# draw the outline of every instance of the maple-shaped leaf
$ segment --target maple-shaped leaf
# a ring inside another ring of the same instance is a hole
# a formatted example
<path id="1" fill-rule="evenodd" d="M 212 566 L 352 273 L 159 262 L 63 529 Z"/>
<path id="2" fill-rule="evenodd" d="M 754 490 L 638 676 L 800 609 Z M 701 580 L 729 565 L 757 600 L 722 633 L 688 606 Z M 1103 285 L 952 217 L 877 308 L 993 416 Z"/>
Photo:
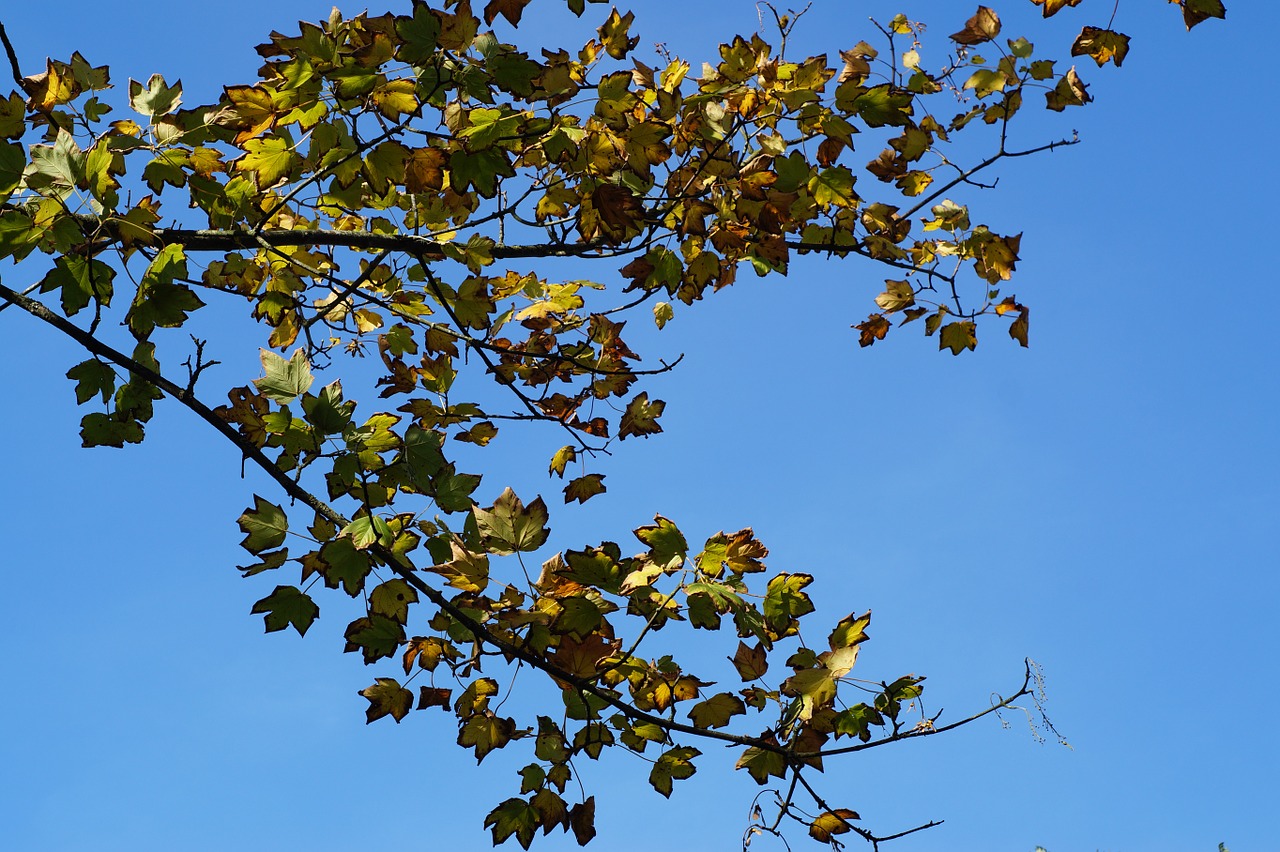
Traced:
<path id="1" fill-rule="evenodd" d="M 798 630 L 798 619 L 814 610 L 814 605 L 803 589 L 814 581 L 810 574 L 792 574 L 784 572 L 777 575 L 769 581 L 762 607 L 763 616 L 772 638 L 776 639 L 795 634 Z"/>
<path id="2" fill-rule="evenodd" d="M 301 160 L 286 139 L 273 136 L 262 139 L 250 139 L 244 145 L 245 154 L 235 161 L 235 170 L 252 175 L 257 187 L 262 190 L 267 190 L 279 183 Z"/>
<path id="3" fill-rule="evenodd" d="M 417 591 L 401 578 L 394 578 L 374 588 L 369 597 L 369 608 L 371 612 L 388 617 L 402 624 L 406 623 L 409 606 L 419 600 Z"/>
<path id="4" fill-rule="evenodd" d="M 406 190 L 411 193 L 423 193 L 438 192 L 443 189 L 444 171 L 448 161 L 446 152 L 438 148 L 429 147 L 412 150 L 406 159 L 404 167 Z"/>
<path id="5" fill-rule="evenodd" d="M 1183 10 L 1184 22 L 1189 32 L 1195 26 L 1210 18 L 1224 19 L 1226 11 L 1222 0 L 1180 0 Z"/>
<path id="6" fill-rule="evenodd" d="M 137 81 L 130 79 L 128 88 L 130 104 L 134 110 L 140 114 L 153 118 L 174 112 L 182 101 L 182 84 L 179 79 L 172 88 L 168 86 L 161 75 L 153 74 L 145 87 Z"/>
<path id="7" fill-rule="evenodd" d="M 870 625 L 871 613 L 868 611 L 857 618 L 851 614 L 842 619 L 829 636 L 829 646 L 834 650 L 853 646 L 867 640 L 866 627 Z"/>
<path id="8" fill-rule="evenodd" d="M 746 528 L 730 535 L 720 532 L 707 540 L 702 551 L 695 559 L 700 571 L 710 576 L 719 576 L 722 572 L 722 568 L 726 567 L 735 574 L 756 573 L 766 570 L 762 559 L 768 555 L 768 549 L 754 537 L 752 528 Z"/>
<path id="9" fill-rule="evenodd" d="M 491 25 L 500 13 L 513 26 L 517 26 L 520 22 L 524 9 L 532 0 L 491 0 L 484 8 L 483 15 L 486 24 Z"/>
<path id="10" fill-rule="evenodd" d="M 877 313 L 869 316 L 867 320 L 852 327 L 860 331 L 859 343 L 862 348 L 872 345 L 878 340 L 883 340 L 892 324 L 882 315 Z"/>
<path id="11" fill-rule="evenodd" d="M 452 559 L 448 561 L 432 567 L 430 570 L 445 578 L 450 586 L 469 593 L 479 594 L 485 590 L 489 581 L 489 561 L 487 553 L 471 553 L 458 540 L 450 540 Z"/>
<path id="12" fill-rule="evenodd" d="M 977 344 L 976 333 L 976 323 L 968 321 L 950 323 L 942 327 L 939 339 L 939 350 L 950 349 L 953 355 L 959 355 L 961 351 L 975 349 Z"/>
<path id="13" fill-rule="evenodd" d="M 1107 29 L 1085 26 L 1071 47 L 1071 56 L 1088 55 L 1101 67 L 1108 61 L 1113 61 L 1117 67 L 1121 66 L 1129 50 L 1130 36 Z"/>
<path id="14" fill-rule="evenodd" d="M 590 635 L 581 641 L 567 635 L 557 641 L 556 651 L 548 656 L 548 660 L 562 670 L 577 677 L 590 678 L 598 674 L 600 661 L 616 653 L 621 644 L 617 641 L 610 641 L 597 632 Z"/>
<path id="15" fill-rule="evenodd" d="M 908 281 L 902 280 L 886 280 L 886 290 L 875 298 L 876 304 L 887 313 L 892 313 L 909 307 L 914 304 L 914 289 Z"/>
<path id="16" fill-rule="evenodd" d="M 514 836 L 523 849 L 528 850 L 535 835 L 536 829 L 542 821 L 538 810 L 529 803 L 520 798 L 510 798 L 500 804 L 485 817 L 484 826 L 491 827 L 494 847 Z"/>
<path id="17" fill-rule="evenodd" d="M 97 395 L 101 396 L 102 402 L 107 403 L 115 389 L 116 375 L 113 369 L 107 364 L 93 357 L 67 370 L 66 377 L 77 382 L 75 393 L 78 404 L 83 404 Z"/>
<path id="18" fill-rule="evenodd" d="M 250 552 L 256 554 L 279 547 L 285 540 L 288 524 L 286 515 L 282 508 L 254 494 L 254 507 L 243 512 L 237 522 L 242 531 L 246 533 L 246 537 L 240 545 Z"/>
<path id="19" fill-rule="evenodd" d="M 544 501 L 539 497 L 526 506 L 508 486 L 489 509 L 473 507 L 472 511 L 481 535 L 492 552 L 504 555 L 537 550 L 548 538 L 550 531 L 547 525 L 549 515 Z"/>
<path id="20" fill-rule="evenodd" d="M 360 690 L 358 694 L 364 697 L 371 703 L 366 710 L 366 725 L 389 715 L 398 723 L 409 713 L 413 705 L 413 696 L 410 691 L 402 687 L 398 681 L 393 678 L 380 677 L 375 679 L 375 684 Z"/>
<path id="21" fill-rule="evenodd" d="M 693 706 L 688 714 L 694 725 L 701 729 L 726 727 L 733 716 L 745 714 L 746 708 L 742 700 L 732 693 L 722 692 Z"/>
<path id="22" fill-rule="evenodd" d="M 766 784 L 769 777 L 785 778 L 787 769 L 787 762 L 784 755 L 773 751 L 753 746 L 746 749 L 735 764 L 735 769 L 746 769 L 759 786 Z M 770 733 L 762 739 L 776 745 L 776 739 Z"/>
<path id="23" fill-rule="evenodd" d="M 393 657 L 405 640 L 404 628 L 400 623 L 381 615 L 372 615 L 354 620 L 347 628 L 344 634 L 346 641 L 343 653 L 349 653 L 357 650 L 361 651 L 366 665 L 372 664 L 380 659 Z"/>
<path id="24" fill-rule="evenodd" d="M 649 401 L 648 392 L 642 392 L 629 402 L 621 418 L 618 435 L 621 440 L 629 436 L 646 436 L 662 432 L 662 428 L 657 421 L 665 409 L 665 402 L 661 400 Z"/>
<path id="25" fill-rule="evenodd" d="M 748 682 L 762 676 L 768 669 L 768 663 L 767 654 L 763 646 L 758 642 L 753 648 L 740 641 L 739 646 L 734 656 L 730 660 L 744 682 Z"/>
<path id="26" fill-rule="evenodd" d="M 403 655 L 403 667 L 407 676 L 415 660 L 421 668 L 428 671 L 434 671 L 441 659 L 453 660 L 458 656 L 456 648 L 451 644 L 438 637 L 429 637 L 415 636 L 410 640 Z"/>
<path id="27" fill-rule="evenodd" d="M 630 50 L 634 48 L 639 41 L 639 37 L 630 37 L 627 32 L 634 19 L 634 13 L 629 12 L 621 17 L 615 8 L 599 30 L 600 41 L 608 55 L 615 59 L 623 59 Z"/>
<path id="28" fill-rule="evenodd" d="M 402 61 L 411 64 L 417 64 L 432 59 L 436 54 L 438 40 L 441 30 L 441 18 L 434 15 L 429 5 L 421 0 L 414 0 L 411 16 L 397 17 L 395 23 L 396 33 L 402 40 L 396 50 L 396 57 Z"/>
<path id="29" fill-rule="evenodd" d="M 273 127 L 277 118 L 277 111 L 272 92 L 263 86 L 242 86 L 224 87 L 225 97 L 229 100 L 235 116 L 234 125 L 240 131 L 234 139 L 235 145 L 242 145 Z"/>
<path id="30" fill-rule="evenodd" d="M 510 742 L 516 732 L 515 720 L 497 716 L 490 711 L 470 716 L 461 726 L 457 741 L 460 746 L 473 749 L 478 763 L 482 762 L 485 756 L 492 751 L 503 747 Z"/>
<path id="31" fill-rule="evenodd" d="M 304 348 L 296 349 L 288 360 L 267 349 L 260 349 L 260 358 L 265 376 L 253 382 L 259 393 L 285 406 L 304 394 L 315 381 Z"/>
<path id="32" fill-rule="evenodd" d="M 846 808 L 840 808 L 832 811 L 828 811 L 821 814 L 810 824 L 809 835 L 821 843 L 830 843 L 833 836 L 843 834 L 852 830 L 850 822 L 861 819 L 856 812 Z"/>
<path id="33" fill-rule="evenodd" d="M 673 780 L 687 779 L 697 772 L 692 760 L 702 753 L 694 747 L 677 747 L 664 752 L 655 763 L 650 773 L 649 780 L 654 789 L 665 797 L 669 798 L 673 788 Z"/>
<path id="34" fill-rule="evenodd" d="M 951 39 L 962 45 L 969 46 L 979 44 L 993 39 L 999 34 L 1001 27 L 999 18 L 995 11 L 988 7 L 980 5 L 974 15 L 967 20 L 963 29 L 951 35 Z"/>
<path id="35" fill-rule="evenodd" d="M 634 529 L 635 536 L 650 548 L 650 558 L 655 565 L 665 567 L 679 564 L 683 562 L 688 551 L 688 544 L 684 535 L 672 521 L 660 515 L 655 515 L 655 524 Z"/>
<path id="36" fill-rule="evenodd" d="M 565 500 L 566 504 L 576 500 L 580 503 L 584 503 L 593 496 L 606 492 L 608 488 L 603 484 L 604 474 L 589 474 L 573 479 L 564 489 Z"/>
<path id="37" fill-rule="evenodd" d="M 251 611 L 254 614 L 265 613 L 264 619 L 267 632 L 280 631 L 291 625 L 303 636 L 319 614 L 319 608 L 308 595 L 295 587 L 279 585 L 271 594 L 255 603 Z"/>
<path id="38" fill-rule="evenodd" d="M 450 707 L 452 690 L 448 688 L 443 688 L 423 686 L 420 690 L 419 700 L 416 709 L 421 710 L 436 706 L 447 712 Z"/>

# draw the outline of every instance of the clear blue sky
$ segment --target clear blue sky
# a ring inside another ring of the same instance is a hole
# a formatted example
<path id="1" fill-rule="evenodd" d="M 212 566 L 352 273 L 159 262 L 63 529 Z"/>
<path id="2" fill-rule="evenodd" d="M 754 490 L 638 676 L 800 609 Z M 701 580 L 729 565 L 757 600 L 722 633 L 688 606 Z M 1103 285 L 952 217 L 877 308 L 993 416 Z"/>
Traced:
<path id="1" fill-rule="evenodd" d="M 894 850 L 1176 852 L 1276 849 L 1277 638 L 1280 430 L 1269 223 L 1277 188 L 1272 54 L 1280 23 L 1275 4 L 1228 3 L 1230 19 L 1187 32 L 1169 5 L 1123 0 L 1115 26 L 1135 37 L 1123 70 L 1079 65 L 1099 103 L 1027 130 L 1028 145 L 1080 130 L 1084 145 L 1015 163 L 977 203 L 996 230 L 1025 231 L 1015 293 L 1034 307 L 1031 349 L 1020 350 L 992 328 L 977 352 L 954 358 L 908 332 L 861 351 L 849 325 L 865 317 L 885 275 L 868 263 L 797 262 L 788 280 L 741 275 L 736 286 L 675 319 L 660 339 L 686 362 L 653 388 L 668 403 L 663 436 L 627 443 L 606 467 L 610 492 L 577 512 L 554 513 L 552 546 L 617 539 L 661 510 L 694 537 L 751 525 L 772 551 L 771 568 L 815 573 L 828 617 L 871 607 L 875 628 L 858 666 L 876 677 L 926 673 L 930 704 L 960 715 L 1019 683 L 1024 655 L 1045 666 L 1051 718 L 1075 748 L 1036 744 L 1018 713 L 934 739 L 829 762 L 824 783 L 882 833 L 941 818 L 946 825 L 888 846 Z M 248 607 L 270 588 L 239 579 L 236 519 L 254 491 L 279 499 L 178 405 L 162 404 L 144 447 L 81 451 L 72 389 L 62 373 L 84 357 L 53 333 L 12 309 L 0 314 L 6 468 L 0 524 L 9 589 L 0 606 L 9 635 L 0 708 L 0 848 L 30 850 L 488 848 L 483 814 L 516 790 L 519 760 L 496 753 L 477 769 L 444 713 L 364 726 L 366 669 L 341 649 L 342 619 L 322 619 L 304 640 L 291 633 L 265 636 Z M 77 49 L 123 84 L 159 72 L 185 83 L 188 103 L 215 99 L 222 83 L 251 82 L 265 34 L 328 16 L 326 3 L 226 1 L 203 8 L 134 1 L 126 10 L 75 0 L 57 5 L 8 3 L 0 14 L 29 74 Z M 755 785 L 708 748 L 708 759 L 670 802 L 648 789 L 645 766 L 617 756 L 586 774 L 599 802 L 597 849 L 636 850 L 686 843 L 710 850 L 736 849 Z M 934 52 L 973 9 L 953 2 L 815 2 L 796 34 L 796 52 L 836 52 L 869 35 L 866 15 L 927 20 Z M 642 46 L 660 39 L 697 65 L 720 40 L 758 27 L 748 0 L 635 3 Z M 558 499 L 559 486 L 536 477 L 547 455 L 539 444 L 530 462 L 511 449 L 512 476 L 490 473 L 485 488 L 517 481 Z M 1005 34 L 1051 43 L 1026 0 L 1004 0 Z M 1105 23 L 1111 4 L 1092 0 L 1055 18 L 1058 44 L 1073 26 Z M 256 339 L 223 353 L 228 384 L 252 378 Z M 537 20 L 538 0 L 526 39 L 550 40 L 552 26 Z M 2 266 L 5 284 L 26 287 L 22 269 Z M 577 848 L 557 833 L 534 848 Z"/>

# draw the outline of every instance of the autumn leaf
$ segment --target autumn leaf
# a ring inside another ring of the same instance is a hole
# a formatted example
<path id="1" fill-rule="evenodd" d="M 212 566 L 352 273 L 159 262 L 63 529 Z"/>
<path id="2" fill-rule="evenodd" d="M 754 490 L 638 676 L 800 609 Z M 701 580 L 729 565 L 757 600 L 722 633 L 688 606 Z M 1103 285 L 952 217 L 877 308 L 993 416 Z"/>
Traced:
<path id="1" fill-rule="evenodd" d="M 976 324 L 971 321 L 951 322 L 942 327 L 939 339 L 939 349 L 950 349 L 953 355 L 959 355 L 962 350 L 975 350 L 977 341 L 976 336 Z"/>
<path id="2" fill-rule="evenodd" d="M 513 26 L 517 26 L 520 22 L 524 9 L 532 0 L 491 0 L 484 8 L 483 15 L 486 24 L 491 25 L 500 13 Z"/>
<path id="3" fill-rule="evenodd" d="M 527 506 L 507 487 L 489 509 L 474 507 L 472 511 L 481 534 L 492 551 L 501 554 L 535 551 L 546 541 L 550 531 L 547 527 L 548 511 L 540 496 Z"/>
<path id="4" fill-rule="evenodd" d="M 735 655 L 730 659 L 741 678 L 745 682 L 757 679 L 767 672 L 769 666 L 766 652 L 763 646 L 758 643 L 753 647 L 740 641 Z"/>
<path id="5" fill-rule="evenodd" d="M 564 489 L 565 504 L 575 501 L 583 503 L 597 494 L 605 493 L 607 489 L 603 482 L 604 474 L 588 474 L 572 480 Z"/>
<path id="6" fill-rule="evenodd" d="M 237 171 L 250 174 L 259 189 L 264 190 L 272 188 L 294 169 L 301 161 L 286 139 L 278 137 L 269 137 L 264 139 L 250 139 L 244 145 L 245 154 L 235 161 L 234 165 Z"/>
<path id="7" fill-rule="evenodd" d="M 649 781 L 656 791 L 669 799 L 673 788 L 673 780 L 687 779 L 697 772 L 692 760 L 702 753 L 697 749 L 692 747 L 677 747 L 664 752 L 654 764 L 649 777 Z"/>
<path id="8" fill-rule="evenodd" d="M 991 8 L 984 6 L 979 6 L 974 16 L 967 20 L 964 28 L 949 37 L 961 45 L 970 46 L 992 40 L 999 34 L 1001 27 L 999 17 Z"/>
<path id="9" fill-rule="evenodd" d="M 375 684 L 360 691 L 359 694 L 370 702 L 370 706 L 366 710 L 366 725 L 389 715 L 398 723 L 409 713 L 413 705 L 413 695 L 409 690 L 405 689 L 394 678 L 375 678 Z"/>
<path id="10" fill-rule="evenodd" d="M 618 435 L 621 440 L 629 436 L 645 436 L 658 433 L 663 431 L 657 420 L 662 414 L 665 408 L 665 402 L 659 399 L 650 402 L 647 391 L 639 394 L 629 402 L 621 417 Z"/>
<path id="11" fill-rule="evenodd" d="M 1033 4 L 1041 6 L 1043 17 L 1047 18 L 1052 16 L 1065 7 L 1073 7 L 1078 5 L 1082 0 L 1032 0 Z"/>
<path id="12" fill-rule="evenodd" d="M 1085 26 L 1075 41 L 1070 50 L 1072 56 L 1089 55 L 1100 67 L 1109 61 L 1113 61 L 1117 67 L 1121 66 L 1128 52 L 1130 39 L 1127 35 L 1106 29 Z"/>
<path id="13" fill-rule="evenodd" d="M 1200 23 L 1210 18 L 1225 19 L 1226 10 L 1222 0 L 1181 0 L 1185 24 L 1188 31 Z"/>
<path id="14" fill-rule="evenodd" d="M 288 404 L 304 394 L 313 385 L 314 379 L 304 349 L 298 348 L 288 360 L 267 349 L 260 349 L 260 360 L 265 374 L 262 378 L 254 380 L 254 385 L 263 396 L 283 405 Z"/>
<path id="15" fill-rule="evenodd" d="M 724 727 L 728 724 L 732 716 L 745 714 L 746 706 L 738 696 L 723 691 L 693 706 L 688 715 L 695 727 L 703 729 Z"/>
<path id="16" fill-rule="evenodd" d="M 850 824 L 853 821 L 861 819 L 857 813 L 847 808 L 842 808 L 832 811 L 827 811 L 816 817 L 810 825 L 809 833 L 811 837 L 822 843 L 830 843 L 833 836 L 843 834 L 852 830 Z"/>
<path id="17" fill-rule="evenodd" d="M 888 320 L 881 314 L 871 314 L 867 320 L 852 327 L 860 331 L 859 344 L 863 348 L 872 345 L 878 340 L 883 340 L 891 326 Z"/>

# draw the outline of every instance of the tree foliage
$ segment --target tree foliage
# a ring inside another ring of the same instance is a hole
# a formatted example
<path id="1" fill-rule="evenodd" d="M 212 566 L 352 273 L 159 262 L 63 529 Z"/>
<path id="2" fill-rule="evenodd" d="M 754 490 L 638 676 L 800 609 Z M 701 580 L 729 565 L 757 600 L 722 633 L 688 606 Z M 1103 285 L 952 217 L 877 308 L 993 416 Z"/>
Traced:
<path id="1" fill-rule="evenodd" d="M 457 719 L 457 743 L 482 762 L 495 749 L 522 749 L 530 763 L 485 820 L 496 844 L 564 829 L 585 845 L 594 835 L 595 797 L 571 801 L 575 764 L 620 749 L 648 758 L 652 788 L 666 797 L 697 771 L 701 743 L 735 747 L 738 766 L 762 786 L 780 780 L 776 818 L 756 820 L 747 833 L 779 833 L 787 816 L 833 847 L 849 832 L 882 843 L 851 808 L 829 804 L 810 780 L 829 758 L 962 726 L 1033 692 L 1033 670 L 1012 694 L 956 722 L 925 713 L 920 676 L 870 680 L 853 676 L 870 612 L 811 627 L 813 576 L 767 569 L 768 550 L 750 529 L 696 536 L 660 514 L 625 541 L 551 547 L 551 506 L 458 468 L 458 442 L 481 448 L 540 423 L 564 436 L 547 464 L 566 505 L 607 494 L 603 454 L 618 442 L 661 434 L 665 404 L 644 383 L 677 363 L 635 352 L 627 323 L 665 325 L 746 275 L 786 275 L 793 255 L 860 256 L 886 267 L 884 285 L 867 289 L 869 316 L 851 323 L 863 348 L 910 324 L 957 356 L 996 326 L 1027 347 L 1030 309 L 1010 291 L 1022 235 L 995 232 L 962 200 L 999 161 L 1077 144 L 1075 135 L 1014 146 L 1015 117 L 1031 108 L 1065 112 L 1093 99 L 1078 68 L 1004 28 L 996 11 L 982 5 L 943 39 L 901 14 L 837 55 L 794 58 L 785 50 L 797 16 L 775 14 L 776 45 L 760 34 L 733 37 L 701 70 L 670 54 L 655 68 L 637 58 L 634 14 L 590 9 L 600 26 L 584 45 L 532 55 L 498 36 L 518 26 L 531 0 L 493 0 L 477 13 L 463 0 L 436 9 L 416 0 L 406 14 L 332 16 L 257 46 L 264 62 L 257 81 L 226 86 L 215 104 L 187 105 L 181 83 L 158 74 L 122 87 L 78 53 L 24 77 L 14 47 L 4 40 L 18 88 L 0 104 L 0 251 L 31 284 L 24 293 L 0 283 L 0 297 L 83 344 L 89 357 L 70 368 L 86 448 L 141 442 L 157 401 L 167 396 L 190 408 L 279 486 L 240 514 L 246 575 L 292 573 L 252 606 L 268 630 L 307 633 L 322 612 L 352 598 L 344 646 L 378 672 L 360 694 L 369 722 L 441 710 Z M 262 328 L 261 377 L 229 388 L 219 405 L 195 390 L 209 368 L 205 340 L 174 334 L 213 300 L 236 304 Z M 726 636 L 723 671 L 696 671 L 674 654 L 646 655 L 655 633 L 684 630 Z M 1101 66 L 1126 62 L 1130 38 L 1108 26 L 1085 26 L 1065 51 Z M 506 705 L 502 669 L 544 674 L 560 699 L 551 706 Z M 316 381 L 341 369 L 352 383 L 374 371 L 375 411 L 358 413 L 341 380 Z M 1225 11 L 1217 0 L 1177 1 L 1188 29 Z M 1074 12 L 1081 0 L 1033 0 L 1045 17 Z M 601 280 L 579 278 L 562 260 L 595 261 Z M 963 143 L 977 127 L 991 147 L 976 159 Z M 161 367 L 186 353 L 185 377 Z"/>

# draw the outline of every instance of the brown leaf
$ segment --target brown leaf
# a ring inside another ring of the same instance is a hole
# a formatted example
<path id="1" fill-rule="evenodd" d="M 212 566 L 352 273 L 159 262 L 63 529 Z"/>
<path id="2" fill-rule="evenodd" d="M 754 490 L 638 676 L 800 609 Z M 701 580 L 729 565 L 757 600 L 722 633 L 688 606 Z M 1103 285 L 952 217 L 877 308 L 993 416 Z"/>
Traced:
<path id="1" fill-rule="evenodd" d="M 975 14 L 966 23 L 963 29 L 951 35 L 951 39 L 963 45 L 970 46 L 990 41 L 1000 32 L 1001 26 L 999 18 L 995 11 L 985 6 L 979 6 Z"/>
<path id="2" fill-rule="evenodd" d="M 889 321 L 881 314 L 872 314 L 865 322 L 854 326 L 860 333 L 859 343 L 862 348 L 872 345 L 875 341 L 884 339 L 890 327 Z"/>
<path id="3" fill-rule="evenodd" d="M 532 0 L 491 0 L 484 8 L 483 15 L 486 24 L 491 25 L 499 14 L 506 18 L 512 26 L 518 26 L 524 9 Z"/>

